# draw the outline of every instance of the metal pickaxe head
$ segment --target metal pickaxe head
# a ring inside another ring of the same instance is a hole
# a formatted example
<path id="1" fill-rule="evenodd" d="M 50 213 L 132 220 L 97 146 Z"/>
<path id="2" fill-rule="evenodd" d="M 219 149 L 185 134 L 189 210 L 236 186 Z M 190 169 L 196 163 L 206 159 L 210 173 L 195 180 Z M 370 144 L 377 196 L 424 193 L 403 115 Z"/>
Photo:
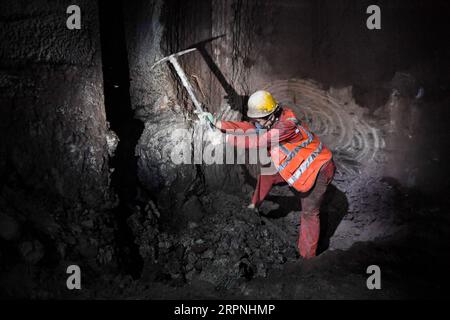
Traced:
<path id="1" fill-rule="evenodd" d="M 151 68 L 152 69 L 157 65 L 162 62 L 167 61 L 171 59 L 171 57 L 177 57 L 188 53 L 196 50 L 196 48 L 190 48 L 170 55 L 163 58 L 154 63 Z"/>
<path id="2" fill-rule="evenodd" d="M 220 38 L 222 38 L 226 36 L 226 34 L 223 34 L 216 36 L 203 40 L 192 45 L 188 48 L 196 48 L 200 50 L 205 47 L 205 45 L 216 40 Z"/>

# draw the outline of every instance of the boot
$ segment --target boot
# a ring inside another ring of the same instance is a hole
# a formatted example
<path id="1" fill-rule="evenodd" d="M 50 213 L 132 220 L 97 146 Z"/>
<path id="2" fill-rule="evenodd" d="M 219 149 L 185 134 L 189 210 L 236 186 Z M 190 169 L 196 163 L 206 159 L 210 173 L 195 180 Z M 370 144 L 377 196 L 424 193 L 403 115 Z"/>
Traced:
<path id="1" fill-rule="evenodd" d="M 259 211 L 258 207 L 255 206 L 255 204 L 251 203 L 247 206 L 247 209 L 251 210 L 257 214 L 258 215 L 260 215 L 260 211 Z"/>

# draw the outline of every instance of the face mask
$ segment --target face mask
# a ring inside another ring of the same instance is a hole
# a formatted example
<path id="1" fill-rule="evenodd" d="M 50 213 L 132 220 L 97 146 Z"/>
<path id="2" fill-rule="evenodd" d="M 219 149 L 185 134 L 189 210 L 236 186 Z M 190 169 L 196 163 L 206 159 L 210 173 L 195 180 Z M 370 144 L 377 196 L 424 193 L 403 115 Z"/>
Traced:
<path id="1" fill-rule="evenodd" d="M 257 122 L 256 121 L 255 126 L 257 130 L 257 131 L 261 129 L 264 129 L 264 127 L 260 124 Z"/>

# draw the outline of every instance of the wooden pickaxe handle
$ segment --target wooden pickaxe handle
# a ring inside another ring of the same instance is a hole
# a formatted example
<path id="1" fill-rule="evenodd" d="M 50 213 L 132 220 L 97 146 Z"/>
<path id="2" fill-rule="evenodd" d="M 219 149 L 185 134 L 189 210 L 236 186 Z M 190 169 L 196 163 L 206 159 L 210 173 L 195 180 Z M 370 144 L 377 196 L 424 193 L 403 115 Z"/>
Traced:
<path id="1" fill-rule="evenodd" d="M 194 90 L 185 73 L 183 69 L 179 63 L 177 57 L 196 50 L 196 48 L 191 48 L 171 55 L 164 58 L 156 62 L 151 68 L 155 67 L 158 64 L 164 61 L 168 61 L 171 63 L 175 70 L 183 85 L 187 91 L 190 97 L 193 102 L 197 112 L 199 114 L 203 112 L 203 108 L 201 104 L 195 95 Z"/>

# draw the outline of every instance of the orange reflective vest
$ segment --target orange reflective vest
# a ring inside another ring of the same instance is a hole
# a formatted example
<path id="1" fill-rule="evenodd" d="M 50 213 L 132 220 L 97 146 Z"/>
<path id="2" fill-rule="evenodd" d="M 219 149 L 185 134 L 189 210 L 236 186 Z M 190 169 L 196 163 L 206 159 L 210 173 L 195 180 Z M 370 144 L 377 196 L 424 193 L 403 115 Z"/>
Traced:
<path id="1" fill-rule="evenodd" d="M 295 131 L 302 139 L 296 142 L 283 141 L 279 145 L 271 147 L 269 151 L 272 160 L 278 172 L 288 184 L 300 192 L 308 192 L 313 186 L 321 167 L 332 158 L 332 154 L 330 150 L 324 146 L 317 136 L 309 130 L 308 126 L 298 120 L 292 110 L 284 107 L 282 118 L 286 121 L 293 121 L 297 127 Z"/>

